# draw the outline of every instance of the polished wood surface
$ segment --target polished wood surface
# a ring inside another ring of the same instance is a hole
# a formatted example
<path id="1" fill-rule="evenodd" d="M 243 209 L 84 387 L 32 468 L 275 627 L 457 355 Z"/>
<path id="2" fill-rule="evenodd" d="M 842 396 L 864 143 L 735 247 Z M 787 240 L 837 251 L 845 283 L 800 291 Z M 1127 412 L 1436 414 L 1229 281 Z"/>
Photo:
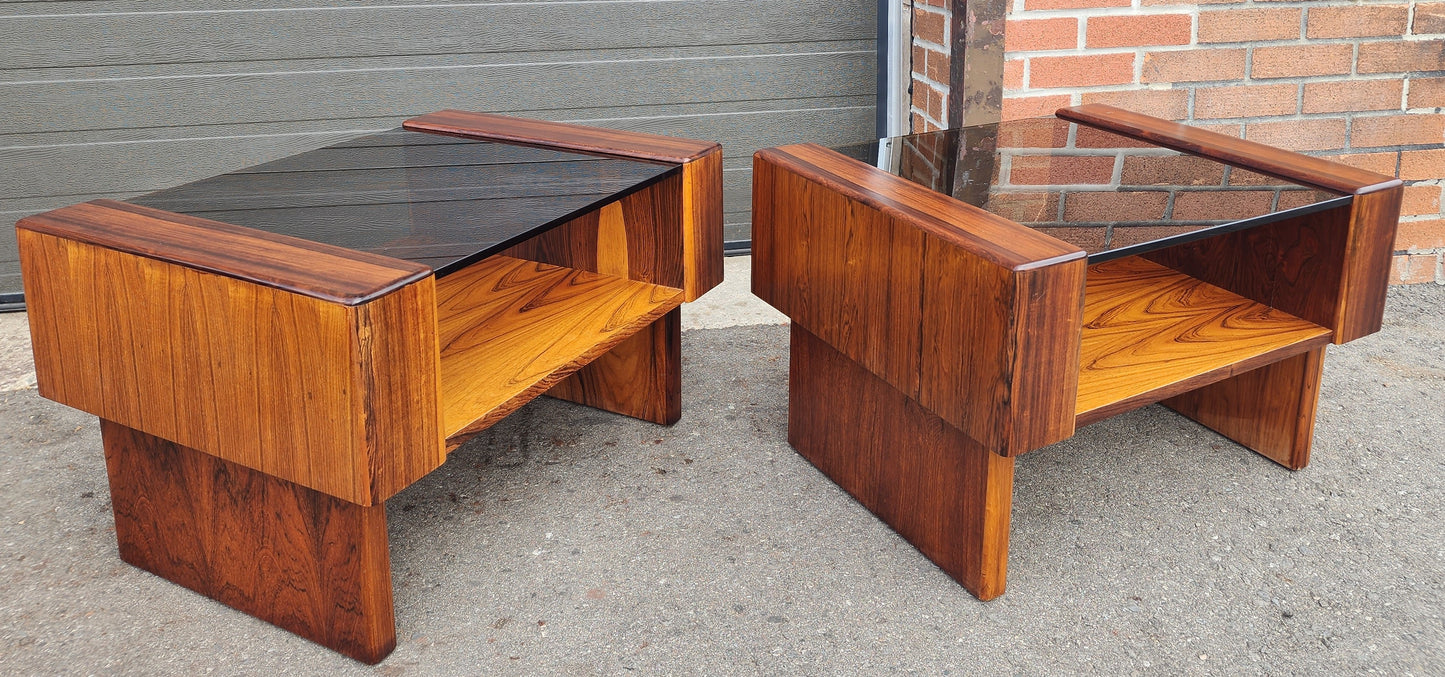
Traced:
<path id="1" fill-rule="evenodd" d="M 685 301 L 693 301 L 723 281 L 722 149 L 717 143 L 643 133 L 451 110 L 411 118 L 402 124 L 406 129 L 641 160 L 681 164 L 682 178 L 663 191 L 677 190 L 679 198 L 653 198 L 654 213 L 642 222 L 652 224 L 656 246 L 645 254 L 652 267 L 633 265 L 631 278 L 682 288 Z M 572 246 L 573 239 L 556 233 L 548 241 L 552 250 Z M 629 219 L 629 243 L 642 243 L 646 238 L 636 239 L 636 221 Z M 590 271 L 591 267 L 548 258 L 550 262 Z M 508 255 L 528 258 L 525 247 L 507 251 Z"/>
<path id="2" fill-rule="evenodd" d="M 408 119 L 402 123 L 405 129 L 563 149 L 574 151 L 671 163 L 682 163 L 697 159 L 720 147 L 717 143 L 638 132 L 585 126 L 501 115 L 455 110 L 444 110 Z"/>
<path id="3" fill-rule="evenodd" d="M 1313 253 L 1309 247 L 1300 251 L 1291 250 L 1294 238 L 1311 236 L 1292 227 L 1268 228 L 1195 246 L 1186 254 L 1175 253 L 1153 258 L 1207 281 L 1266 304 L 1275 304 L 1334 330 L 1333 342 L 1342 343 L 1379 331 L 1403 192 L 1402 182 L 1392 177 L 1301 154 L 1104 105 L 1090 104 L 1058 110 L 1058 117 L 1298 183 L 1354 196 L 1348 215 L 1334 214 L 1292 222 L 1305 228 L 1327 227 L 1344 220 L 1344 235 L 1329 234 L 1323 245 L 1343 257 L 1343 264 L 1327 259 L 1320 270 L 1302 280 L 1288 280 L 1270 268 L 1299 262 L 1279 260 L 1279 256 L 1303 257 Z M 1315 315 L 1313 304 L 1334 303 L 1328 317 Z M 1278 242 L 1260 243 L 1273 236 Z M 1235 263 L 1250 271 L 1246 275 Z"/>
<path id="4" fill-rule="evenodd" d="M 685 184 L 683 176 L 673 176 L 562 224 L 507 249 L 503 255 L 681 289 L 686 283 L 690 267 L 683 255 L 684 237 L 680 208 Z"/>
<path id="5" fill-rule="evenodd" d="M 991 450 L 1011 456 L 1064 439 L 1073 433 L 1078 334 L 1085 265 L 1083 251 L 827 150 L 807 145 L 764 150 L 755 155 L 753 292 L 853 360 Z"/>
<path id="6" fill-rule="evenodd" d="M 1233 293 L 1332 330 L 1337 326 L 1352 205 L 1334 209 L 1146 253 L 1142 257 Z"/>
<path id="7" fill-rule="evenodd" d="M 1203 386 L 1324 345 L 1329 339 L 1329 330 L 1135 256 L 1090 266 L 1085 297 L 1078 380 L 1077 423 L 1081 426 Z"/>
<path id="8" fill-rule="evenodd" d="M 363 662 L 375 664 L 391 652 L 395 643 L 385 510 L 381 504 L 359 506 L 103 419 L 101 424 L 120 554 L 124 561 Z"/>
<path id="9" fill-rule="evenodd" d="M 27 217 L 16 224 L 17 230 L 37 232 L 175 264 L 334 303 L 357 306 L 430 275 L 430 269 L 420 264 L 204 219 L 108 200 L 96 200 Z"/>
<path id="10" fill-rule="evenodd" d="M 442 426 L 450 449 L 486 428 L 680 305 L 683 293 L 677 289 L 498 255 L 437 281 Z"/>
<path id="11" fill-rule="evenodd" d="M 1005 592 L 1014 459 L 994 454 L 795 322 L 791 334 L 788 439 L 796 450 L 977 597 L 987 601 Z"/>
<path id="12" fill-rule="evenodd" d="M 438 419 L 434 284 L 428 276 L 360 305 L 345 305 L 195 268 L 22 228 L 18 232 L 40 393 L 58 402 L 362 506 L 379 503 L 445 461 Z"/>
<path id="13" fill-rule="evenodd" d="M 683 165 L 683 260 L 687 262 L 684 284 L 685 301 L 693 301 L 722 282 L 724 274 L 723 265 L 723 154 L 720 146 Z"/>
<path id="14" fill-rule="evenodd" d="M 550 396 L 663 425 L 675 424 L 681 417 L 681 310 L 675 308 L 643 329 L 596 358 L 546 392 Z"/>
<path id="15" fill-rule="evenodd" d="M 1292 470 L 1303 469 L 1309 461 L 1325 348 L 1320 347 L 1290 358 L 1248 371 L 1228 379 L 1164 400 L 1163 404 Z"/>
<path id="16" fill-rule="evenodd" d="M 1272 147 L 1267 145 L 1169 121 L 1103 104 L 1087 104 L 1080 106 L 1058 109 L 1057 117 L 1149 142 L 1156 145 L 1210 158 L 1215 160 L 1300 184 L 1346 194 L 1372 192 L 1400 185 L 1397 179 L 1365 170 Z"/>

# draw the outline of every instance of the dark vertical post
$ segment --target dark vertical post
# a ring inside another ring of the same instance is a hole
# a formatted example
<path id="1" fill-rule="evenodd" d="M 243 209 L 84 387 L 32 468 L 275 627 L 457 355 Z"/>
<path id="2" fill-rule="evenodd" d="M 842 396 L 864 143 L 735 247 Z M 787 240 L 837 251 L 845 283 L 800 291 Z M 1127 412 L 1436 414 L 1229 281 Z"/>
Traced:
<path id="1" fill-rule="evenodd" d="M 1003 84 L 1004 34 L 1007 5 L 1006 0 L 951 0 L 949 96 L 945 121 L 948 128 L 1000 122 Z"/>

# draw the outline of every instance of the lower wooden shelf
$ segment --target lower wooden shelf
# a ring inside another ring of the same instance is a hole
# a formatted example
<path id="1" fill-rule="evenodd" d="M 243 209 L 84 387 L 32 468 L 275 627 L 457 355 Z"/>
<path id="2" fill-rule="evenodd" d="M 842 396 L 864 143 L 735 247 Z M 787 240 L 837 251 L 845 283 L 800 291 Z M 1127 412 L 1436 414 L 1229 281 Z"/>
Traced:
<path id="1" fill-rule="evenodd" d="M 442 419 L 447 448 L 452 449 L 532 399 L 682 303 L 683 293 L 678 289 L 498 255 L 437 280 L 438 325 Z"/>
<path id="2" fill-rule="evenodd" d="M 1170 397 L 1327 344 L 1332 331 L 1136 256 L 1090 266 L 1087 275 L 1075 425 L 1081 426 Z"/>

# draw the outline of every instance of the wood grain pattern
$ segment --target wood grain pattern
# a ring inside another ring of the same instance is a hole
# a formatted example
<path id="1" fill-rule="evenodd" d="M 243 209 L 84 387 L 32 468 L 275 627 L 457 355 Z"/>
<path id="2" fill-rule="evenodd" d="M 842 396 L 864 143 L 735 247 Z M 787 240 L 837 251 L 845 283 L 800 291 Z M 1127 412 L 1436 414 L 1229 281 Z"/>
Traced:
<path id="1" fill-rule="evenodd" d="M 1381 190 L 1357 193 L 1354 200 L 1347 246 L 1347 253 L 1337 316 L 1335 343 L 1344 343 L 1377 332 L 1381 327 L 1395 240 L 1403 197 L 1403 187 L 1397 184 Z"/>
<path id="2" fill-rule="evenodd" d="M 1282 359 L 1313 350 L 1329 342 L 1329 330 L 1134 256 L 1090 266 L 1087 284 L 1080 349 L 1080 372 L 1078 380 L 1077 425 L 1081 426 L 1207 385 Z"/>
<path id="3" fill-rule="evenodd" d="M 16 227 L 175 264 L 344 305 L 359 305 L 430 275 L 430 269 L 419 264 L 219 222 L 108 200 L 96 200 L 28 217 L 18 222 Z"/>
<path id="4" fill-rule="evenodd" d="M 1163 404 L 1292 470 L 1301 469 L 1308 465 L 1320 388 L 1324 351 L 1321 347 L 1162 401 Z"/>
<path id="5" fill-rule="evenodd" d="M 720 146 L 695 159 L 687 161 L 683 166 L 682 214 L 683 250 L 682 256 L 687 274 L 683 284 L 686 302 L 695 300 L 723 281 L 723 205 L 723 154 Z"/>
<path id="6" fill-rule="evenodd" d="M 116 422 L 364 506 L 381 502 L 444 461 L 437 413 L 434 281 L 428 276 L 365 304 L 350 306 L 23 228 L 20 237 L 41 395 Z"/>
<path id="7" fill-rule="evenodd" d="M 1304 155 L 1268 146 L 1260 143 L 1188 126 L 1102 104 L 1088 104 L 1080 106 L 1058 109 L 1057 117 L 1180 151 L 1209 158 L 1296 183 L 1346 194 L 1372 192 L 1400 185 L 1398 179 L 1323 159 Z"/>
<path id="8" fill-rule="evenodd" d="M 1290 221 L 1291 225 L 1259 228 L 1198 246 L 1199 255 L 1178 253 L 1151 257 L 1199 278 L 1261 302 L 1281 308 L 1333 329 L 1335 343 L 1344 343 L 1380 330 L 1403 189 L 1401 180 L 1319 158 L 1312 157 L 1099 104 L 1059 109 L 1059 117 L 1312 187 L 1353 195 L 1354 199 L 1347 219 L 1331 211 Z M 1325 235 L 1324 247 L 1332 256 L 1341 251 L 1342 262 L 1327 260 L 1311 275 L 1281 284 L 1281 276 L 1270 272 L 1271 258 L 1302 256 L 1288 248 L 1301 236 Z M 1346 222 L 1344 233 L 1302 233 L 1303 229 L 1331 230 Z M 1327 315 L 1319 315 L 1317 306 L 1333 304 Z M 1279 237 L 1279 243 L 1260 242 L 1270 237 Z"/>
<path id="9" fill-rule="evenodd" d="M 444 110 L 404 120 L 403 128 L 470 138 L 486 139 L 580 152 L 677 164 L 697 159 L 719 147 L 717 143 L 629 131 L 585 126 L 492 114 L 454 110 Z"/>
<path id="10" fill-rule="evenodd" d="M 680 309 L 675 308 L 633 336 L 623 341 L 547 391 L 550 396 L 664 425 L 676 423 L 681 417 L 681 390 Z"/>
<path id="11" fill-rule="evenodd" d="M 1003 594 L 1005 587 L 1014 459 L 994 454 L 796 323 L 792 325 L 789 388 L 789 444 L 978 598 L 988 600 Z"/>
<path id="12" fill-rule="evenodd" d="M 1011 456 L 1061 440 L 1072 434 L 1079 322 L 1086 259 L 1080 250 L 826 150 L 808 145 L 759 151 L 754 166 L 754 293 L 855 361 L 993 451 Z"/>
<path id="13" fill-rule="evenodd" d="M 376 664 L 394 649 L 395 638 L 384 505 L 359 506 L 103 419 L 101 424 L 120 554 L 124 561 L 365 663 Z"/>
<path id="14" fill-rule="evenodd" d="M 503 255 L 586 271 L 620 275 L 628 279 L 682 289 L 686 281 L 690 265 L 683 256 L 683 239 L 681 213 L 684 187 L 683 176 L 670 176 L 592 212 L 559 225 L 505 250 Z M 619 267 L 625 259 L 625 270 Z"/>
<path id="15" fill-rule="evenodd" d="M 648 161 L 681 164 L 681 180 L 648 192 L 652 201 L 624 199 L 624 206 L 653 209 L 655 216 L 639 219 L 628 218 L 629 243 L 639 246 L 652 267 L 637 262 L 630 278 L 682 288 L 685 301 L 695 300 L 721 282 L 723 234 L 722 148 L 716 143 L 658 135 L 453 110 L 428 114 L 403 122 L 407 129 Z M 550 258 L 547 262 L 587 270 L 592 268 Z M 559 233 L 551 238 L 558 243 L 567 239 Z M 528 250 L 521 248 L 507 254 L 518 255 Z M 653 232 L 641 233 L 638 228 L 648 228 Z"/>
<path id="16" fill-rule="evenodd" d="M 1340 300 L 1344 287 L 1342 274 L 1346 261 L 1351 205 L 1145 253 L 1142 257 L 1231 292 L 1327 328 L 1338 328 Z"/>
<path id="17" fill-rule="evenodd" d="M 681 290 L 497 255 L 438 281 L 437 288 L 443 428 L 449 448 L 454 448 L 543 392 L 678 306 L 682 298 Z"/>

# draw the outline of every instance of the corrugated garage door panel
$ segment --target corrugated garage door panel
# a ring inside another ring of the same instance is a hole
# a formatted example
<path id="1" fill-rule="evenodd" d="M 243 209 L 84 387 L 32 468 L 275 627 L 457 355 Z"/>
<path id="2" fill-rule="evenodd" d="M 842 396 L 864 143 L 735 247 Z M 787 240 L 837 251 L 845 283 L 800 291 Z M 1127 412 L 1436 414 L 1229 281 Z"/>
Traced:
<path id="1" fill-rule="evenodd" d="M 348 4 L 342 7 L 307 1 L 95 1 L 0 3 L 0 226 L 0 293 L 20 291 L 12 223 L 28 214 L 98 197 L 123 198 L 321 146 L 347 136 L 396 126 L 405 117 L 444 108 L 488 111 L 719 140 L 724 146 L 728 238 L 747 239 L 751 152 L 761 147 L 795 142 L 846 143 L 874 136 L 876 6 L 857 0 L 702 0 Z"/>

